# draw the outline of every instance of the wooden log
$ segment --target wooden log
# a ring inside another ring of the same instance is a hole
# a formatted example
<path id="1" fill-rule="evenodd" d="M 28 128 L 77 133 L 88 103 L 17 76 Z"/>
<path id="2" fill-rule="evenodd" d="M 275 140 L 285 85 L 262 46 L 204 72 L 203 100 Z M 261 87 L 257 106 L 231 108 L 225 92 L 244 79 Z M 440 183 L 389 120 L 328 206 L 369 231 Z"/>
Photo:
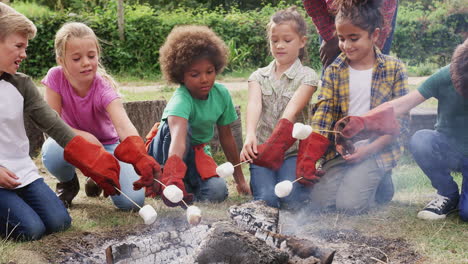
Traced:
<path id="1" fill-rule="evenodd" d="M 232 218 L 241 229 L 245 230 L 254 235 L 258 238 L 265 241 L 268 245 L 288 252 L 290 259 L 295 259 L 295 263 L 301 263 L 305 261 L 304 263 L 317 263 L 328 264 L 332 263 L 334 257 L 335 251 L 330 249 L 320 247 L 309 240 L 286 235 L 278 234 L 279 230 L 278 226 L 279 218 L 279 209 L 266 206 L 265 201 L 255 201 L 236 206 L 232 206 L 229 210 Z"/>
<path id="2" fill-rule="evenodd" d="M 216 222 L 213 226 L 210 232 L 196 251 L 196 259 L 199 264 L 218 263 L 242 263 L 275 264 L 288 263 L 289 257 L 287 253 L 269 246 L 263 241 L 259 239 L 247 232 L 239 230 L 239 228 L 230 222 Z"/>

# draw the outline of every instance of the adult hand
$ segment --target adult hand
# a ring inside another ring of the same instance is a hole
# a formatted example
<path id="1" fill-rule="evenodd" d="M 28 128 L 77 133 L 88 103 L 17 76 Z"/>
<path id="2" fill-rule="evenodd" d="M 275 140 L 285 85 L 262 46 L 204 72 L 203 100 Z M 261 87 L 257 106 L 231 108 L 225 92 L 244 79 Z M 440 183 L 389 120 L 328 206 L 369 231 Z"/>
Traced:
<path id="1" fill-rule="evenodd" d="M 18 177 L 12 172 L 6 168 L 0 166 L 0 187 L 2 187 L 8 189 L 13 189 L 19 186 L 21 183 L 18 181 L 16 181 L 20 178 Z"/>
<path id="2" fill-rule="evenodd" d="M 255 159 L 256 158 L 257 158 L 258 149 L 257 148 L 257 140 L 255 135 L 251 136 L 247 135 L 247 136 L 240 154 L 240 161 L 242 162 Z M 250 163 L 253 161 L 249 161 Z"/>
<path id="3" fill-rule="evenodd" d="M 339 47 L 339 41 L 337 36 L 335 35 L 333 38 L 328 41 L 323 40 L 319 50 L 320 55 L 320 59 L 322 63 L 324 69 L 330 65 L 334 60 L 341 52 L 340 48 Z"/>

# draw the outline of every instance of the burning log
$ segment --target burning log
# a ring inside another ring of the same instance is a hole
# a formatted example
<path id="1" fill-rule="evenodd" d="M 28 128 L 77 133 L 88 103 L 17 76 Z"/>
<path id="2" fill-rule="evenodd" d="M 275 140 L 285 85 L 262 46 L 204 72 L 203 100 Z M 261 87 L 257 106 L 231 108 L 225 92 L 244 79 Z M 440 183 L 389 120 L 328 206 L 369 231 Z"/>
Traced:
<path id="1" fill-rule="evenodd" d="M 213 226 L 210 232 L 195 253 L 196 257 L 196 261 L 200 264 L 209 263 L 260 263 L 284 264 L 288 263 L 289 257 L 287 253 L 276 248 L 270 247 L 263 241 L 253 236 L 247 232 L 239 230 L 239 228 L 231 223 L 227 222 L 216 222 Z"/>
<path id="2" fill-rule="evenodd" d="M 303 239 L 292 236 L 278 234 L 279 209 L 266 206 L 265 202 L 261 201 L 252 201 L 254 202 L 247 203 L 237 206 L 232 206 L 230 209 L 231 217 L 241 228 L 254 235 L 258 238 L 265 241 L 269 245 L 276 248 L 288 251 L 290 258 L 298 257 L 302 259 L 307 259 L 307 263 L 314 263 L 311 258 L 316 258 L 323 264 L 327 264 L 332 263 L 336 251 L 322 248 L 316 245 L 311 241 L 307 239 Z"/>

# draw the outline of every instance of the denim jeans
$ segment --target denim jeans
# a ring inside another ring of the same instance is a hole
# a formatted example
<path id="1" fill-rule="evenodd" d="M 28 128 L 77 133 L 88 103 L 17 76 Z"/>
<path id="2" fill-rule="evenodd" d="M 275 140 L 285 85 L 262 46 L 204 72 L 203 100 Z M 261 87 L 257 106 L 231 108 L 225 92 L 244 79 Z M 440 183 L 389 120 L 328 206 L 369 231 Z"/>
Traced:
<path id="1" fill-rule="evenodd" d="M 184 180 L 186 191 L 190 193 L 194 193 L 196 201 L 222 202 L 227 198 L 228 192 L 225 180 L 219 177 L 213 177 L 203 181 L 196 168 L 194 156 L 194 151 L 191 146 L 190 140 L 191 136 L 191 129 L 189 128 L 186 139 L 186 145 L 187 147 L 183 159 L 187 167 L 187 171 Z M 149 145 L 148 154 L 154 157 L 163 168 L 166 161 L 169 157 L 169 147 L 171 143 L 171 136 L 168 124 L 165 122 L 159 130 L 157 134 Z"/>
<path id="2" fill-rule="evenodd" d="M 294 183 L 290 195 L 283 198 L 278 198 L 274 192 L 275 185 L 280 182 L 285 180 L 294 181 L 296 178 L 296 166 L 297 156 L 293 156 L 284 160 L 284 162 L 279 170 L 275 171 L 270 169 L 253 164 L 250 165 L 251 180 L 250 184 L 254 200 L 262 200 L 272 207 L 279 208 L 283 206 L 295 209 L 304 204 L 304 203 L 308 198 L 310 188 L 307 187 L 299 183 Z"/>
<path id="3" fill-rule="evenodd" d="M 63 159 L 63 154 L 64 150 L 56 141 L 49 137 L 44 143 L 42 147 L 42 160 L 44 165 L 53 176 L 57 178 L 61 182 L 65 182 L 69 181 L 74 177 L 75 171 L 75 167 Z M 143 206 L 145 197 L 144 188 L 137 191 L 133 190 L 133 182 L 139 179 L 138 175 L 131 164 L 126 163 L 119 161 L 120 169 L 119 181 L 121 186 L 121 191 L 128 195 L 131 199 L 139 205 Z M 123 195 L 113 195 L 111 198 L 114 204 L 118 209 L 127 210 L 136 210 L 140 209 L 137 207 Z M 105 150 L 113 155 L 115 149 L 118 145 L 117 142 L 116 144 L 104 145 Z"/>
<path id="4" fill-rule="evenodd" d="M 0 188 L 0 237 L 7 237 L 22 240 L 36 240 L 42 237 L 43 235 L 61 231 L 67 229 L 71 224 L 71 218 L 63 204 L 52 190 L 44 183 L 44 179 L 40 178 L 29 184 L 21 188 L 15 189 L 10 189 Z"/>
<path id="5" fill-rule="evenodd" d="M 419 166 L 428 177 L 438 194 L 453 199 L 459 199 L 460 215 L 463 221 L 468 221 L 468 156 L 456 150 L 455 145 L 457 143 L 450 139 L 443 134 L 433 130 L 418 130 L 412 137 L 410 141 L 410 150 L 415 160 Z M 458 186 L 451 175 L 453 170 L 461 170 L 463 178 L 462 183 L 461 195 L 460 196 Z"/>
<path id="6" fill-rule="evenodd" d="M 386 172 L 378 166 L 375 157 L 371 156 L 358 163 L 350 164 L 340 156 L 325 163 L 322 169 L 326 172 L 321 178 L 319 182 L 314 186 L 311 192 L 311 202 L 310 204 L 312 209 L 335 209 L 352 214 L 362 213 L 366 211 L 370 208 L 376 205 L 376 193 L 379 185 L 388 172 Z"/>

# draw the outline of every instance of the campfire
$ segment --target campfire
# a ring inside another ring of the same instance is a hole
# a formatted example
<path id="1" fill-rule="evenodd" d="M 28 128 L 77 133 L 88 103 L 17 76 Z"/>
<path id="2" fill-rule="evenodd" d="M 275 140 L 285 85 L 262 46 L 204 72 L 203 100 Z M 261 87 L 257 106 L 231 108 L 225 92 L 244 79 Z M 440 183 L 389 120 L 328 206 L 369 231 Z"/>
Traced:
<path id="1" fill-rule="evenodd" d="M 194 212 L 187 213 L 187 219 L 181 218 L 160 218 L 152 224 L 145 227 L 136 234 L 128 235 L 121 239 L 109 239 L 91 249 L 87 248 L 80 251 L 77 245 L 69 247 L 65 250 L 75 249 L 72 253 L 68 253 L 62 263 L 201 263 L 346 263 L 414 263 L 420 258 L 403 239 L 387 239 L 379 237 L 365 237 L 352 230 L 321 230 L 317 232 L 311 232 L 298 219 L 308 222 L 311 216 L 300 215 L 304 213 L 280 210 L 266 206 L 264 202 L 256 201 L 236 206 L 232 206 L 229 210 L 231 221 L 210 221 L 206 219 L 198 224 L 201 217 L 191 221 L 188 216 L 198 216 L 202 213 L 193 207 L 187 207 Z M 89 234 L 82 239 L 86 240 L 92 235 Z M 314 225 L 320 224 L 312 221 L 308 223 Z M 88 244 L 82 240 L 81 244 Z M 190 222 L 195 221 L 195 226 Z"/>

